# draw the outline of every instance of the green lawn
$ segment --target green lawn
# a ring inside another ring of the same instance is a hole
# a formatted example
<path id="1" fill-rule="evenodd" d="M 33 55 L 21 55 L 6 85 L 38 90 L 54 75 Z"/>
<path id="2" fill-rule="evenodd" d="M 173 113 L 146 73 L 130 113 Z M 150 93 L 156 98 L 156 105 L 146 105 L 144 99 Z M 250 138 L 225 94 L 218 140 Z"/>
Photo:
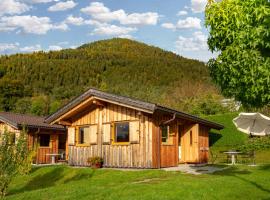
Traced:
<path id="1" fill-rule="evenodd" d="M 93 170 L 89 168 L 73 168 L 66 166 L 43 167 L 35 168 L 29 176 L 17 177 L 11 185 L 7 199 L 33 199 L 35 200 L 42 199 L 109 199 L 121 200 L 122 199 L 143 199 L 148 200 L 153 199 L 157 200 L 176 199 L 205 199 L 209 200 L 214 199 L 270 199 L 270 165 L 254 167 L 242 166 L 232 167 L 224 171 L 209 175 L 191 175 L 178 172 L 167 172 L 160 170 L 126 171 L 112 170 L 105 169 L 97 170 Z"/>
<path id="2" fill-rule="evenodd" d="M 74 168 L 66 166 L 59 166 L 34 168 L 29 176 L 18 177 L 12 182 L 7 199 L 32 199 L 36 200 L 41 199 L 47 200 L 48 199 L 108 199 L 117 200 L 126 199 L 130 200 L 135 199 L 148 200 L 153 199 L 157 200 L 176 199 L 205 199 L 209 200 L 214 199 L 266 199 L 270 200 L 270 150 L 256 151 L 256 163 L 263 163 L 256 167 L 252 167 L 245 165 L 238 165 L 210 175 L 195 175 L 185 174 L 178 172 L 167 172 L 159 170 L 125 171 L 103 169 L 99 170 L 93 170 L 89 168 Z M 238 114 L 226 114 L 224 115 L 209 116 L 206 118 L 221 123 L 227 127 L 221 131 L 212 131 L 210 135 L 211 139 L 211 151 L 217 152 L 221 150 L 227 150 L 230 148 L 236 148 L 248 141 L 247 135 L 240 132 L 233 126 L 232 119 Z"/>
<path id="3" fill-rule="evenodd" d="M 219 131 L 215 130 L 211 130 L 210 135 L 210 145 L 213 147 L 225 147 L 229 148 L 236 147 L 243 144 L 248 139 L 248 135 L 237 130 L 235 126 L 232 121 L 234 118 L 238 116 L 238 113 L 230 113 L 226 114 L 215 115 L 204 117 L 207 119 L 221 124 L 225 126 L 225 128 L 224 129 Z"/>

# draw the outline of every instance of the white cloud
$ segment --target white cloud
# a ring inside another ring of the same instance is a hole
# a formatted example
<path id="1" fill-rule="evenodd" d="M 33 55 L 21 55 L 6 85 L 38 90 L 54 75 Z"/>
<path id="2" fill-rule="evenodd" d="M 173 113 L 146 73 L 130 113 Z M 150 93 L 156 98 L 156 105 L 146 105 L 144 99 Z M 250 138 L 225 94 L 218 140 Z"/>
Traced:
<path id="1" fill-rule="evenodd" d="M 68 25 L 64 23 L 60 23 L 60 24 L 53 25 L 52 28 L 52 29 L 65 31 L 69 30 L 69 29 Z"/>
<path id="2" fill-rule="evenodd" d="M 19 14 L 23 13 L 29 10 L 30 10 L 30 6 L 27 5 L 23 3 L 16 0 L 0 0 L 0 16 L 2 16 L 6 14 L 10 15 Z"/>
<path id="3" fill-rule="evenodd" d="M 197 13 L 199 13 L 204 12 L 206 4 L 207 4 L 207 0 L 191 0 L 191 8 L 192 12 Z"/>
<path id="4" fill-rule="evenodd" d="M 48 49 L 50 51 L 58 51 L 64 49 L 60 46 L 56 45 L 50 45 Z"/>
<path id="5" fill-rule="evenodd" d="M 183 16 L 188 14 L 188 12 L 184 10 L 182 10 L 178 12 L 177 15 L 178 16 Z"/>
<path id="6" fill-rule="evenodd" d="M 0 32 L 7 31 L 13 31 L 17 30 L 17 33 L 25 33 L 36 34 L 40 35 L 45 34 L 50 30 L 64 30 L 62 31 L 68 30 L 68 26 L 67 25 L 63 23 L 59 24 L 52 24 L 50 18 L 46 17 L 40 17 L 27 15 L 21 16 L 16 16 L 18 15 L 14 16 L 4 17 L 0 18 Z"/>
<path id="7" fill-rule="evenodd" d="M 187 37 L 179 36 L 176 42 L 175 43 L 175 49 L 176 49 L 175 53 L 176 53 L 189 58 L 196 59 L 207 62 L 210 58 L 216 57 L 218 55 L 217 53 L 213 54 L 208 50 L 207 39 L 207 35 L 204 34 L 200 31 L 197 32 L 194 32 L 191 37 Z"/>
<path id="8" fill-rule="evenodd" d="M 69 15 L 65 20 L 64 23 L 75 25 L 79 26 L 84 24 L 84 19 L 81 17 L 74 17 L 73 15 Z"/>
<path id="9" fill-rule="evenodd" d="M 200 19 L 196 17 L 187 17 L 187 18 L 182 20 L 180 19 L 177 23 L 176 27 L 179 29 L 190 29 L 192 28 L 197 29 L 201 29 L 201 19 Z"/>
<path id="10" fill-rule="evenodd" d="M 161 27 L 168 29 L 170 29 L 175 30 L 176 28 L 174 24 L 170 23 L 164 23 L 160 25 L 162 26 Z"/>
<path id="11" fill-rule="evenodd" d="M 196 32 L 195 31 L 192 35 L 192 37 L 187 37 L 179 36 L 178 39 L 175 44 L 176 44 L 176 49 L 179 51 L 177 52 L 188 51 L 195 51 L 206 50 L 208 49 L 207 42 L 207 36 L 205 35 L 200 31 Z"/>
<path id="12" fill-rule="evenodd" d="M 136 28 L 127 27 L 112 25 L 108 24 L 104 24 L 100 26 L 98 26 L 93 30 L 92 34 L 96 35 L 100 35 L 115 36 L 126 35 L 130 35 L 128 34 L 137 30 Z"/>
<path id="13" fill-rule="evenodd" d="M 41 45 L 37 44 L 38 45 L 29 46 L 21 47 L 20 50 L 22 52 L 34 52 L 41 51 L 42 50 Z"/>
<path id="14" fill-rule="evenodd" d="M 48 11 L 54 12 L 57 11 L 63 11 L 68 10 L 73 8 L 78 4 L 71 0 L 69 1 L 63 2 L 59 2 L 54 5 L 53 5 L 48 8 Z"/>
<path id="15" fill-rule="evenodd" d="M 98 2 L 91 2 L 89 6 L 81 9 L 81 13 L 82 12 L 91 16 L 96 20 L 102 22 L 106 22 L 119 21 L 120 24 L 125 25 L 156 25 L 160 16 L 159 17 L 158 13 L 153 12 L 139 13 L 135 13 L 127 14 L 124 10 L 120 9 L 115 11 L 109 11 L 111 10 L 103 5 L 105 4 Z"/>
<path id="16" fill-rule="evenodd" d="M 0 53 L 5 53 L 10 51 L 14 51 L 18 50 L 19 46 L 19 43 L 0 43 Z"/>
<path id="17" fill-rule="evenodd" d="M 135 38 L 131 35 L 127 35 L 129 34 L 125 35 L 119 35 L 118 38 L 132 39 L 133 39 Z"/>
<path id="18" fill-rule="evenodd" d="M 21 2 L 23 2 L 33 4 L 43 3 L 56 2 L 60 0 L 21 0 Z"/>

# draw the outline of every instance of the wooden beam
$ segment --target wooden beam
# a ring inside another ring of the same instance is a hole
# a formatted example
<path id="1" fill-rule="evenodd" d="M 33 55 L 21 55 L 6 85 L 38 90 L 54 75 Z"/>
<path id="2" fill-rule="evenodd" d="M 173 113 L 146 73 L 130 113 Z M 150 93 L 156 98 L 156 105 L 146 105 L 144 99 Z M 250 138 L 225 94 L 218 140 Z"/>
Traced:
<path id="1" fill-rule="evenodd" d="M 72 125 L 72 123 L 66 120 L 60 120 L 58 123 L 59 125 L 70 126 Z"/>
<path id="2" fill-rule="evenodd" d="M 93 102 L 93 104 L 104 107 L 106 106 L 105 103 L 102 102 L 98 100 L 94 99 Z"/>

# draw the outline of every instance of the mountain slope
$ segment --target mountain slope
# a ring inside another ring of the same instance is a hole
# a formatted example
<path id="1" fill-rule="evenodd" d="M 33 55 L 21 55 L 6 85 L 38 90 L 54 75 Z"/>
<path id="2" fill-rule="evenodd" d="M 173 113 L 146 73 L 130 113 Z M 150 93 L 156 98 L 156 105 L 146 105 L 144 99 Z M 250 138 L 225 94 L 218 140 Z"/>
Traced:
<path id="1" fill-rule="evenodd" d="M 83 45 L 76 49 L 68 49 L 59 51 L 47 52 L 40 52 L 29 54 L 19 54 L 0 57 L 0 109 L 2 105 L 2 110 L 11 110 L 21 112 L 31 112 L 35 114 L 47 114 L 54 111 L 58 107 L 72 97 L 79 94 L 90 87 L 95 87 L 104 90 L 141 99 L 158 103 L 186 111 L 190 109 L 187 104 L 190 99 L 195 99 L 208 94 L 218 94 L 210 79 L 206 66 L 201 62 L 185 58 L 159 48 L 146 45 L 146 44 L 126 39 L 110 39 Z M 43 111 L 40 111 L 40 107 L 43 107 Z"/>

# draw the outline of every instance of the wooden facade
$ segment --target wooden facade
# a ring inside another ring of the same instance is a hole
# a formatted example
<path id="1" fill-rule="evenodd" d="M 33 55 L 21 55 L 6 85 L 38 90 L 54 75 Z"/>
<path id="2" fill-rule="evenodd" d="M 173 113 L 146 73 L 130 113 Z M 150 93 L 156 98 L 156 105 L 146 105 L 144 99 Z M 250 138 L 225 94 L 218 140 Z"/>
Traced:
<path id="1" fill-rule="evenodd" d="M 152 168 L 152 123 L 151 119 L 148 115 L 136 110 L 108 103 L 105 106 L 89 107 L 89 110 L 82 115 L 80 114 L 73 117 L 74 121 L 73 120 L 69 129 L 74 127 L 75 131 L 73 133 L 68 130 L 68 134 L 73 134 L 68 136 L 69 140 L 68 157 L 69 163 L 72 165 L 79 165 L 83 166 L 88 165 L 87 160 L 90 157 L 99 156 L 104 158 L 104 167 L 124 167 L 147 168 Z M 123 122 L 129 122 L 130 126 L 130 142 L 127 144 L 112 144 L 112 123 Z M 97 131 L 95 139 L 91 141 L 88 145 L 81 146 L 77 144 L 76 130 L 81 126 L 87 126 L 97 126 Z M 72 137 L 75 141 L 70 142 Z"/>
<path id="2" fill-rule="evenodd" d="M 35 151 L 35 155 L 33 161 L 34 164 L 46 164 L 51 163 L 51 156 L 47 155 L 52 153 L 57 154 L 63 152 L 66 150 L 66 142 L 67 142 L 65 138 L 66 136 L 66 132 L 62 130 L 53 129 L 35 128 L 27 128 L 27 124 L 26 126 L 27 136 L 28 148 Z M 16 138 L 18 138 L 21 132 L 21 128 L 17 128 L 12 126 L 7 123 L 0 121 L 0 143 L 2 134 L 6 131 L 9 133 L 13 134 L 14 132 L 15 141 L 16 143 Z M 49 145 L 45 147 L 46 146 L 40 146 L 40 136 L 42 135 L 47 135 L 49 138 Z M 64 141 L 60 141 L 65 143 L 65 146 L 62 145 L 59 140 L 60 136 L 64 136 Z M 60 146 L 62 146 L 62 149 L 60 149 Z"/>
<path id="3" fill-rule="evenodd" d="M 165 120 L 170 120 L 173 116 L 168 114 L 164 115 L 160 113 L 153 115 L 115 104 L 103 102 L 102 106 L 98 105 L 85 107 L 83 112 L 80 112 L 69 118 L 70 125 L 68 131 L 68 161 L 70 165 L 83 166 L 88 166 L 87 159 L 91 157 L 98 156 L 104 158 L 104 167 L 142 168 L 154 168 L 171 167 L 176 166 L 180 163 L 207 163 L 208 159 L 208 134 L 209 128 L 183 119 L 176 119 L 169 123 L 170 130 L 169 137 L 169 144 L 164 144 L 161 140 L 161 131 L 160 126 Z M 113 124 L 119 122 L 129 122 L 130 126 L 130 141 L 126 144 L 114 144 L 113 139 L 112 130 Z M 94 132 L 89 134 L 91 138 L 87 145 L 82 145 L 78 144 L 78 127 L 92 127 Z"/>
<path id="4" fill-rule="evenodd" d="M 207 163 L 209 146 L 208 132 L 212 128 L 220 130 L 224 126 L 191 115 L 153 104 L 92 89 L 86 92 L 69 103 L 61 109 L 47 118 L 46 122 L 52 124 L 60 124 L 68 127 L 68 131 L 67 158 L 70 165 L 83 166 L 89 165 L 87 161 L 89 158 L 97 156 L 102 157 L 104 161 L 103 166 L 108 167 L 133 168 L 154 168 L 171 167 L 176 166 L 180 163 Z M 125 127 L 128 132 L 128 139 L 123 142 L 117 141 L 116 130 L 116 126 Z M 81 138 L 83 133 L 83 143 Z"/>

